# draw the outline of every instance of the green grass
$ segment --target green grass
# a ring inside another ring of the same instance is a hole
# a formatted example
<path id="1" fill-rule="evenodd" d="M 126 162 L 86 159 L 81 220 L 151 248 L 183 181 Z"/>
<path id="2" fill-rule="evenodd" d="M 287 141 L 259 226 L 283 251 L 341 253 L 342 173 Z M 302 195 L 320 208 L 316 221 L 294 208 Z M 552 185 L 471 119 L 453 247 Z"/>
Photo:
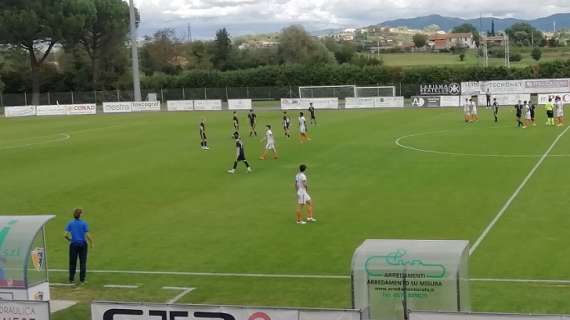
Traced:
<path id="1" fill-rule="evenodd" d="M 47 225 L 50 268 L 66 269 L 67 245 L 61 235 L 74 207 L 83 206 L 97 244 L 88 257 L 90 270 L 122 270 L 349 275 L 352 253 L 361 242 L 368 238 L 459 239 L 475 241 L 536 163 L 538 157 L 498 158 L 455 156 L 403 150 L 393 142 L 399 137 L 416 133 L 430 133 L 402 140 L 416 148 L 458 153 L 542 155 L 562 129 L 540 126 L 525 130 L 515 128 L 510 109 L 501 112 L 501 123 L 494 124 L 484 109 L 480 123 L 464 125 L 460 110 L 447 109 L 419 110 L 407 109 L 372 111 L 319 111 L 319 126 L 311 129 L 312 142 L 302 145 L 281 135 L 279 112 L 259 112 L 259 124 L 273 124 L 281 157 L 278 161 L 257 161 L 262 145 L 259 139 L 246 137 L 246 150 L 255 172 L 246 175 L 243 167 L 233 176 L 226 173 L 233 161 L 231 113 L 165 113 L 0 120 L 0 211 L 4 214 L 56 213 L 57 217 Z M 567 218 L 570 171 L 566 170 L 567 157 L 548 157 L 470 260 L 471 278 L 570 279 L 570 254 L 566 236 L 570 223 Z M 55 288 L 54 298 L 79 300 L 81 304 L 55 315 L 55 319 L 88 319 L 90 300 L 120 300 L 166 302 L 178 293 L 160 289 L 169 285 L 197 288 L 180 302 L 313 307 L 351 307 L 349 279 L 289 279 L 108 274 L 90 273 L 88 286 L 80 289 Z M 567 286 L 472 282 L 472 302 L 474 311 L 570 313 L 570 293 Z M 318 224 L 299 226 L 294 223 L 295 198 L 293 180 L 298 165 L 306 162 Z M 197 130 L 199 119 L 207 116 L 210 152 L 200 151 Z M 561 139 L 552 154 L 570 154 L 570 134 Z M 104 289 L 104 284 L 141 284 L 140 290 Z M 64 142 L 44 143 L 58 133 L 67 133 L 72 137 Z M 51 272 L 51 282 L 65 282 L 66 273 Z M 239 114 L 245 126 L 245 113 Z"/>
<path id="2" fill-rule="evenodd" d="M 386 66 L 426 66 L 449 65 L 463 65 L 468 66 L 483 63 L 483 60 L 479 61 L 475 50 L 469 50 L 466 54 L 465 61 L 460 61 L 459 55 L 448 53 L 427 53 L 423 52 L 413 53 L 390 53 L 380 54 Z M 558 60 L 565 60 L 570 59 L 570 50 L 567 48 L 542 48 L 543 54 L 540 62 L 544 62 Z M 522 55 L 523 59 L 518 62 L 511 62 L 512 67 L 523 67 L 539 63 L 531 58 L 531 48 L 512 48 L 511 51 Z M 489 57 L 489 66 L 500 66 L 504 65 L 504 59 Z"/>

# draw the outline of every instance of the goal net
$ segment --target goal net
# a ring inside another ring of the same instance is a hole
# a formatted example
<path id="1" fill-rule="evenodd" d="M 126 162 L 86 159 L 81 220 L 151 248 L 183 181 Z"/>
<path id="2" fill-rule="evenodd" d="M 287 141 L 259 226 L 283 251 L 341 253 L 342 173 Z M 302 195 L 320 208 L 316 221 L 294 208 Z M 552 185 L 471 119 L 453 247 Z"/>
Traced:
<path id="1" fill-rule="evenodd" d="M 347 97 L 356 97 L 356 86 L 352 85 L 340 85 L 338 86 L 307 86 L 299 87 L 299 98 L 303 99 L 316 98 L 336 98 L 343 99 Z"/>
<path id="2" fill-rule="evenodd" d="M 371 87 L 356 87 L 355 90 L 355 96 L 358 97 L 392 97 L 396 95 L 396 90 L 395 86 L 373 86 Z"/>

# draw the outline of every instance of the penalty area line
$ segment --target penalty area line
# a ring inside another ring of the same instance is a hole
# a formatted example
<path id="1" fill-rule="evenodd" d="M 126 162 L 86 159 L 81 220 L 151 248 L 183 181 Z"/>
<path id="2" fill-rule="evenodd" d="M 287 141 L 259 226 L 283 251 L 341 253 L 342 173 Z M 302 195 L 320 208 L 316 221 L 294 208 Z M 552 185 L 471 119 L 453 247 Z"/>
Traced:
<path id="1" fill-rule="evenodd" d="M 534 166 L 506 202 L 494 218 L 484 230 L 476 241 L 470 249 L 469 253 L 470 257 L 477 249 L 482 242 L 511 205 L 514 200 L 525 186 L 550 153 L 554 148 L 558 142 L 570 128 L 568 126 L 563 132 L 558 135 L 548 149 L 547 149 Z"/>

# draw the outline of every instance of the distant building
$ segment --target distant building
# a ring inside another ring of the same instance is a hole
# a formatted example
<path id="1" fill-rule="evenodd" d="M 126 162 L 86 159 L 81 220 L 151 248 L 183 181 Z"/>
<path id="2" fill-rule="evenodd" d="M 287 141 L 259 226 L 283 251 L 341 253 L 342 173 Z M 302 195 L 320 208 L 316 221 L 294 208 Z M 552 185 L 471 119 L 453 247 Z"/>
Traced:
<path id="1" fill-rule="evenodd" d="M 431 48 L 437 50 L 450 49 L 454 47 L 473 48 L 477 47 L 474 37 L 472 33 L 451 33 L 441 34 L 437 33 L 429 37 L 428 44 Z"/>
<path id="2" fill-rule="evenodd" d="M 354 41 L 356 29 L 352 28 L 348 28 L 339 33 L 333 35 L 333 38 L 339 41 Z"/>

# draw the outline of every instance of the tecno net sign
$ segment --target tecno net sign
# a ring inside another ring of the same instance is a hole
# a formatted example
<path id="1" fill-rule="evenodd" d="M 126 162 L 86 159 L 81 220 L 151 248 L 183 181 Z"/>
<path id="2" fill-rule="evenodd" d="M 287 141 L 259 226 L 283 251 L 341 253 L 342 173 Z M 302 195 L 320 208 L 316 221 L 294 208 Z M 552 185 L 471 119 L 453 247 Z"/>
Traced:
<path id="1" fill-rule="evenodd" d="M 299 320 L 303 319 L 322 320 L 327 320 L 331 319 L 340 320 L 360 320 L 360 312 L 356 310 L 338 310 L 310 309 L 304 310 L 296 309 L 274 308 L 264 308 L 233 306 L 191 305 L 131 304 L 127 303 L 93 302 L 91 308 L 92 320 L 154 320 L 158 319 L 179 320 L 217 319 L 224 320 Z"/>
<path id="2" fill-rule="evenodd" d="M 458 83 L 450 83 L 448 84 L 424 84 L 420 85 L 419 95 L 424 96 L 431 96 L 452 95 L 461 95 L 461 85 Z"/>

